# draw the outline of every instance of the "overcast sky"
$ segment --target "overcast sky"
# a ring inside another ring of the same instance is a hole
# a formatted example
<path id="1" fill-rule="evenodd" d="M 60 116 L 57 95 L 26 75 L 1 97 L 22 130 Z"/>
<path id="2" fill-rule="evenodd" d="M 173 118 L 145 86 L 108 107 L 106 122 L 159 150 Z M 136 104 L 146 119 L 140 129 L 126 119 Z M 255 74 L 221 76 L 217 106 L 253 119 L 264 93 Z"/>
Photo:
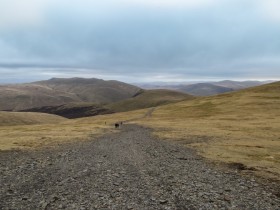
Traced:
<path id="1" fill-rule="evenodd" d="M 55 77 L 93 77 L 105 79 L 115 79 L 127 82 L 211 80 L 234 79 L 238 80 L 255 79 L 280 79 L 280 0 L 275 0 L 0 0 L 0 83 L 33 81 Z"/>

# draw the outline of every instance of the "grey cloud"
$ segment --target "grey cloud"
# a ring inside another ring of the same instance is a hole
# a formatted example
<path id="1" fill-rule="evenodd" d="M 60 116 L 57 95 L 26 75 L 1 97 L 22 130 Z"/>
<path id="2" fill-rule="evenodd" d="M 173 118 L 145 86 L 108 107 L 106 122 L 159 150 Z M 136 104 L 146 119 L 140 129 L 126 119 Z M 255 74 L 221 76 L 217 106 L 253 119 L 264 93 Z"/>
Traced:
<path id="1" fill-rule="evenodd" d="M 30 28 L 8 31 L 0 35 L 0 40 L 8 46 L 18 51 L 17 55 L 0 57 L 0 66 L 11 69 L 12 72 L 21 67 L 37 69 L 54 69 L 51 71 L 63 72 L 63 69 L 87 69 L 87 74 L 101 74 L 95 70 L 100 68 L 102 75 L 132 75 L 136 74 L 144 76 L 172 73 L 188 77 L 241 77 L 256 74 L 265 77 L 280 77 L 279 69 L 280 65 L 280 29 L 277 23 L 269 22 L 258 15 L 253 8 L 242 8 L 233 3 L 228 6 L 223 4 L 219 7 L 207 9 L 207 8 L 186 11 L 182 9 L 177 10 L 163 11 L 155 9 L 148 10 L 136 8 L 122 8 L 111 13 L 109 18 L 99 12 L 97 16 L 92 10 L 93 15 L 64 10 L 52 10 L 46 24 L 39 28 Z M 69 75 L 76 74 L 68 70 Z M 0 56 L 4 53 L 0 50 Z"/>

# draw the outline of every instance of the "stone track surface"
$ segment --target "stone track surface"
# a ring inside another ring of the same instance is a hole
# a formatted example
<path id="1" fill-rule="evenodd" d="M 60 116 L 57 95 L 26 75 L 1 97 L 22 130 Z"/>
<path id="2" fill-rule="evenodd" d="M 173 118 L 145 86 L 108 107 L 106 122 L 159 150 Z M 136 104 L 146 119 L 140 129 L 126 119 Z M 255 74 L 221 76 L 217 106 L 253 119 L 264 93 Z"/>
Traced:
<path id="1" fill-rule="evenodd" d="M 280 199 L 271 193 L 270 189 L 251 178 L 242 177 L 235 171 L 222 171 L 208 163 L 197 155 L 191 150 L 177 144 L 163 141 L 151 136 L 150 130 L 136 125 L 124 125 L 119 133 L 111 133 L 89 141 L 63 145 L 55 149 L 47 149 L 36 151 L 13 151 L 0 153 L 0 209 L 81 209 L 208 209 L 280 209 Z"/>

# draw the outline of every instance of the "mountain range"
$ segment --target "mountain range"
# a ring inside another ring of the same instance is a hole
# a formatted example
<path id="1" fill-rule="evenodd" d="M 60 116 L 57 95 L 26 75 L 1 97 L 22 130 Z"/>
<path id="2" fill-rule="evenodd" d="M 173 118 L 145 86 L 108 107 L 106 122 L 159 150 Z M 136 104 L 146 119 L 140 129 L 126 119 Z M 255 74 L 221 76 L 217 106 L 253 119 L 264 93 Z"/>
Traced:
<path id="1" fill-rule="evenodd" d="M 122 112 L 135 110 L 158 106 L 171 103 L 178 102 L 184 100 L 191 100 L 195 98 L 195 97 L 187 94 L 175 91 L 169 90 L 140 90 L 136 95 L 128 99 L 116 102 L 104 104 L 87 103 L 83 102 L 65 104 L 56 106 L 50 106 L 36 107 L 34 108 L 21 110 L 21 112 L 34 112 L 54 114 L 68 118 L 78 118 L 99 115 L 109 114 L 118 112 Z"/>
<path id="2" fill-rule="evenodd" d="M 144 89 L 167 89 L 174 90 L 178 91 L 197 96 L 208 96 L 220 94 L 234 91 L 257 86 L 270 83 L 275 81 L 239 81 L 223 80 L 225 81 L 213 82 L 195 82 L 191 83 L 189 82 L 185 84 L 185 83 L 179 84 L 181 83 L 146 83 L 138 84 L 138 86 Z"/>
<path id="3" fill-rule="evenodd" d="M 150 90 L 146 90 L 136 86 L 117 81 L 105 81 L 100 79 L 68 78 L 70 79 L 58 78 L 53 78 L 48 80 L 22 84 L 4 85 L 0 85 L 0 111 L 36 112 L 53 114 L 69 118 L 76 118 L 122 112 L 153 107 L 186 100 L 192 100 L 199 96 L 205 96 L 221 94 L 263 84 L 266 82 L 252 81 L 239 82 L 227 80 L 218 82 L 191 84 L 178 84 L 174 85 L 170 84 L 162 87 L 166 89 L 159 89 L 160 85 L 155 83 L 156 89 Z M 159 84 L 164 85 L 164 83 Z"/>

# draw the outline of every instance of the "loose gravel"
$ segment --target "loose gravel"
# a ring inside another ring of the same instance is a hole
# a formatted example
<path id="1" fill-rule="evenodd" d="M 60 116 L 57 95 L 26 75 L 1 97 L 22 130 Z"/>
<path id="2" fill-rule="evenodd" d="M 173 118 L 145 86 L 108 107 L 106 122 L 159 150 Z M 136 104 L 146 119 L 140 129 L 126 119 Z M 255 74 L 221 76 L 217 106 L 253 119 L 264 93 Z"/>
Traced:
<path id="1" fill-rule="evenodd" d="M 55 149 L 44 149 L 37 151 L 12 151 L 0 153 L 0 209 L 6 210 L 31 209 L 73 209 L 77 210 L 96 209 L 280 209 L 280 199 L 270 191 L 269 187 L 263 185 L 252 178 L 243 177 L 234 171 L 224 171 L 210 164 L 190 149 L 185 148 L 181 145 L 158 139 L 152 136 L 149 129 L 134 125 L 124 125 L 119 133 L 111 133 L 90 141 L 63 145 Z"/>

